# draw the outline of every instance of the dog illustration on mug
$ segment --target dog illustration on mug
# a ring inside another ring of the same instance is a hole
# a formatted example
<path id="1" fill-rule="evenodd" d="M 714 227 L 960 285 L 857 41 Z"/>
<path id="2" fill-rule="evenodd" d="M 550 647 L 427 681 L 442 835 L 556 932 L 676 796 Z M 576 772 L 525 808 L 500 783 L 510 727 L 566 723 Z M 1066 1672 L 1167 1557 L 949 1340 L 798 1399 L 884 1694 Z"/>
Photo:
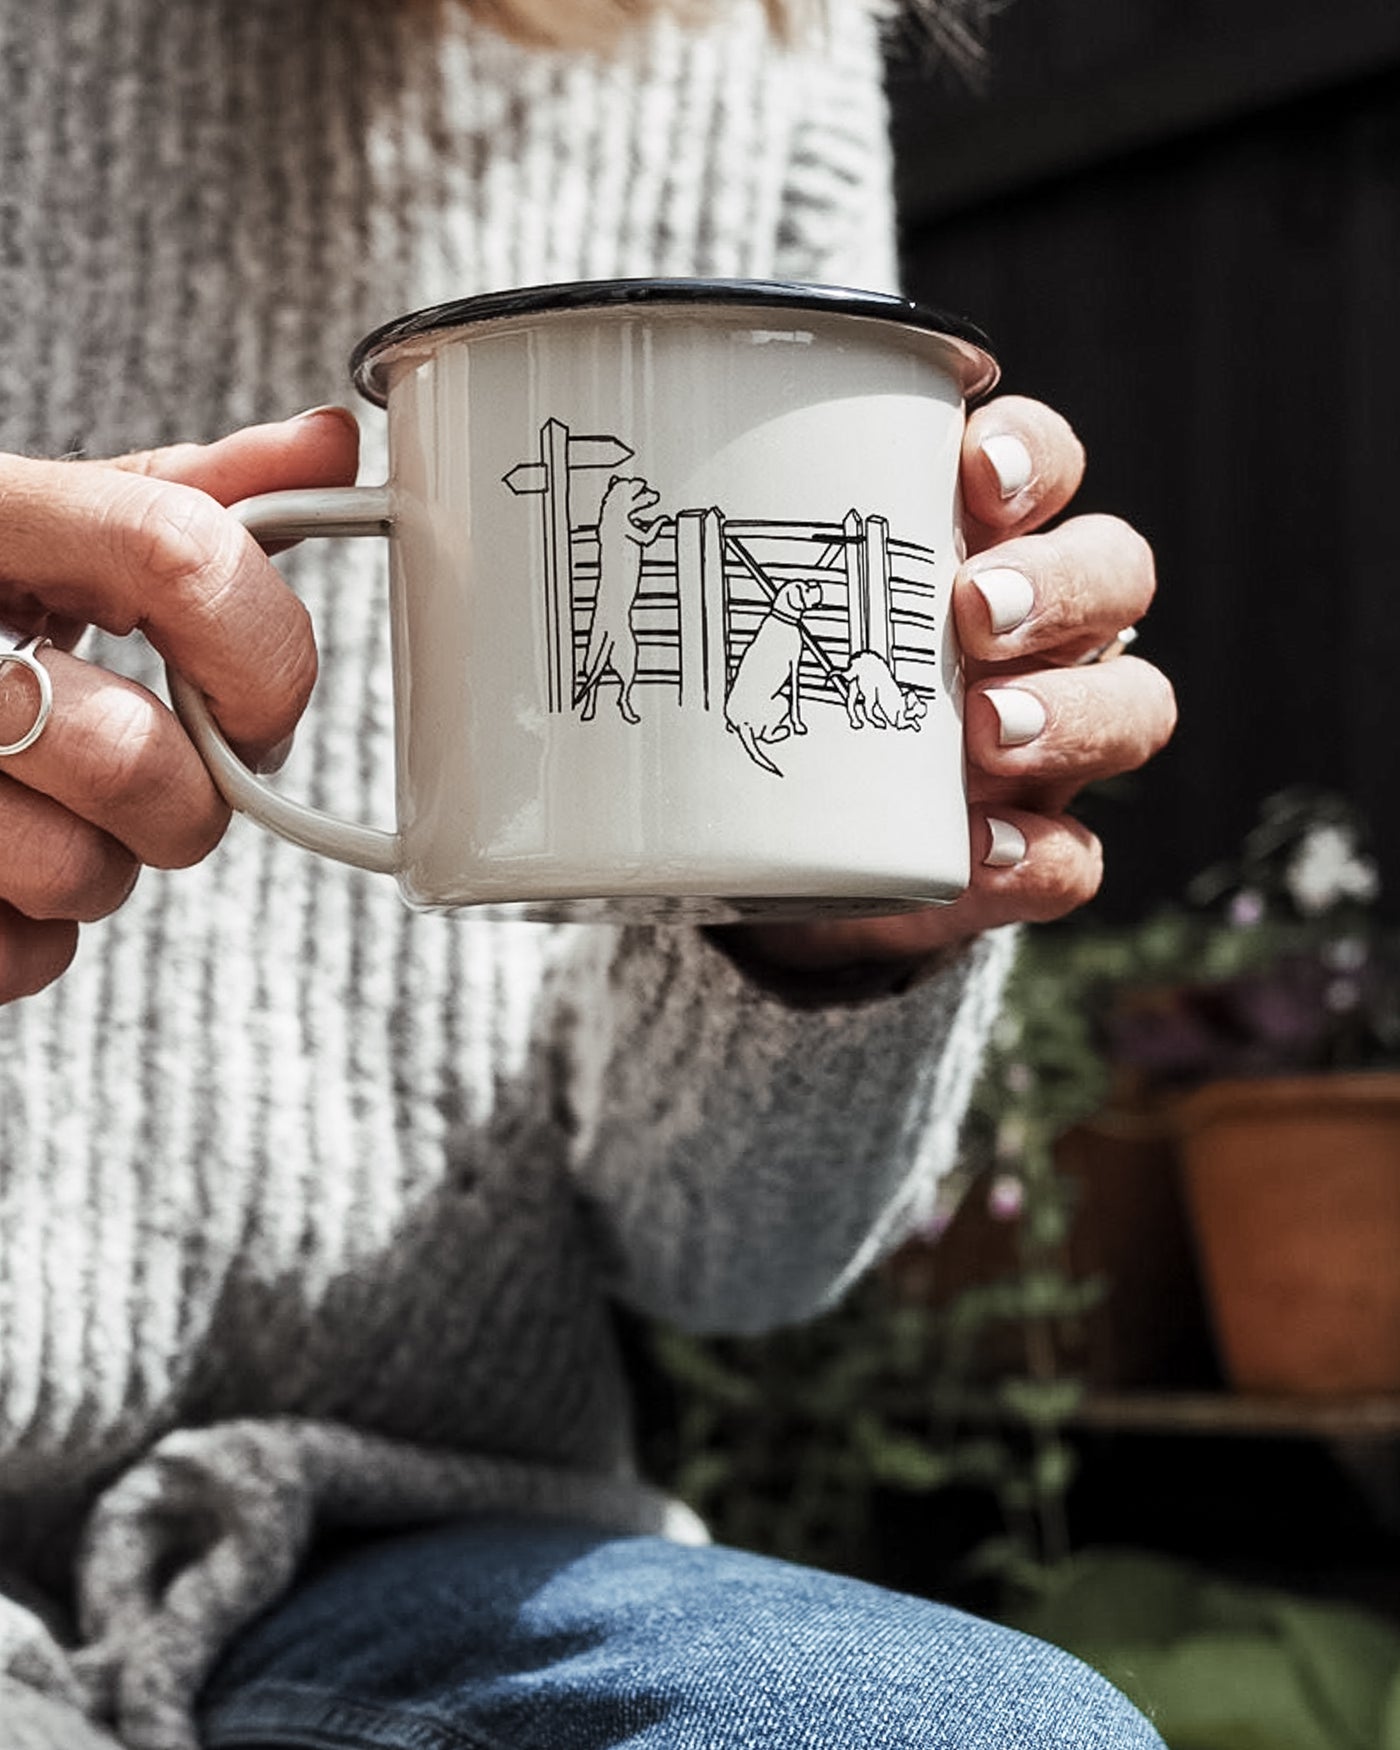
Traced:
<path id="1" fill-rule="evenodd" d="M 925 701 L 917 691 L 900 687 L 886 658 L 871 649 L 861 649 L 854 654 L 841 675 L 845 686 L 848 719 L 853 730 L 864 727 L 919 730 L 927 709 Z"/>
<path id="2" fill-rule="evenodd" d="M 638 651 L 630 613 L 640 585 L 644 550 L 658 538 L 663 519 L 642 523 L 638 518 L 658 503 L 660 495 L 644 478 L 616 476 L 611 477 L 600 506 L 598 521 L 599 563 L 598 588 L 581 679 L 575 691 L 574 706 L 582 705 L 582 718 L 589 721 L 596 715 L 599 684 L 610 674 L 618 681 L 618 710 L 627 723 L 641 722 L 631 699 L 637 675 Z"/>
<path id="3" fill-rule="evenodd" d="M 736 734 L 752 761 L 776 776 L 784 775 L 760 746 L 808 733 L 802 718 L 799 670 L 803 649 L 802 616 L 821 604 L 821 584 L 810 580 L 792 579 L 781 585 L 742 656 L 725 701 L 726 726 Z"/>

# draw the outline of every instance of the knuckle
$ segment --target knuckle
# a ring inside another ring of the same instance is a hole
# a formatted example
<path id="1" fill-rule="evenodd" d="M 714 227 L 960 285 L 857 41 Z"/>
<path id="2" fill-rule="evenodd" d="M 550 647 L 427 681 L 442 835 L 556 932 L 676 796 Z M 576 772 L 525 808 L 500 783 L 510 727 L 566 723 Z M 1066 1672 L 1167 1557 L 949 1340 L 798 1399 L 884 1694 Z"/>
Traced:
<path id="1" fill-rule="evenodd" d="M 93 757 L 82 764 L 87 768 L 86 801 L 107 814 L 129 812 L 153 801 L 168 781 L 167 761 L 161 756 L 158 710 L 155 701 L 124 685 L 107 686 L 87 701 L 80 721 L 75 724 L 93 751 Z"/>
<path id="2" fill-rule="evenodd" d="M 1035 537 L 1037 544 L 1038 597 L 1042 610 L 1053 623 L 1066 630 L 1076 629 L 1092 615 L 1094 591 L 1071 531 L 1077 525 L 1071 524 Z"/>
<path id="3" fill-rule="evenodd" d="M 135 848 L 142 861 L 164 868 L 184 868 L 204 859 L 220 842 L 230 815 L 196 756 L 182 757 L 181 744 L 168 734 L 162 708 L 153 697 L 129 686 L 110 686 L 89 701 L 80 727 L 91 752 L 80 763 L 86 774 L 84 793 L 77 803 L 77 813 L 100 823 L 123 845 Z"/>
<path id="4" fill-rule="evenodd" d="M 115 532 L 120 561 L 127 573 L 165 594 L 175 594 L 199 606 L 213 607 L 236 575 L 245 538 L 241 527 L 208 496 L 194 488 L 162 482 L 153 490 L 145 483 L 137 490 L 117 495 Z"/>
<path id="5" fill-rule="evenodd" d="M 1134 657 L 1123 657 L 1104 667 L 1061 671 L 1053 689 L 1044 689 L 1049 705 L 1047 728 L 1030 746 L 997 750 L 993 769 L 1023 773 L 1030 764 L 1044 777 L 1071 777 L 1080 782 L 1137 769 L 1161 751 L 1175 731 L 1178 714 L 1174 687 L 1159 669 Z"/>
<path id="6" fill-rule="evenodd" d="M 1105 709 L 1099 699 L 1088 694 L 1087 689 L 1077 689 L 1072 699 L 1062 704 L 1053 717 L 1053 735 L 1047 737 L 1042 764 L 1046 776 L 1083 782 L 1120 771 L 1139 762 L 1135 748 L 1125 756 L 1123 724 L 1116 713 Z"/>
<path id="7" fill-rule="evenodd" d="M 1106 513 L 1087 513 L 1042 534 L 1040 567 L 1046 599 L 1055 602 L 1066 630 L 1100 625 L 1107 611 L 1128 619 L 1145 613 L 1155 593 L 1155 557 L 1146 537 L 1125 519 Z"/>

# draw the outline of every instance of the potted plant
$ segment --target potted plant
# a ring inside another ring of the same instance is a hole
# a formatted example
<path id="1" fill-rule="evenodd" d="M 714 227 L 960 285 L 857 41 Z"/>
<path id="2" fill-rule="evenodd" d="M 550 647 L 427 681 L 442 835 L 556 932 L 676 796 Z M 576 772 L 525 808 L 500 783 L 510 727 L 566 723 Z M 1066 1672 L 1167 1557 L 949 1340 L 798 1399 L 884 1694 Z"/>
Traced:
<path id="1" fill-rule="evenodd" d="M 1107 994 L 1101 1018 L 1106 1053 L 1142 1087 L 1170 1094 L 1200 1258 L 1222 1361 L 1233 1384 L 1244 1389 L 1333 1394 L 1400 1391 L 1400 938 L 1377 921 L 1378 880 L 1357 815 L 1342 798 L 1292 789 L 1269 800 L 1237 859 L 1205 873 L 1189 889 L 1187 905 L 1158 914 L 1136 932 L 1135 967 Z"/>

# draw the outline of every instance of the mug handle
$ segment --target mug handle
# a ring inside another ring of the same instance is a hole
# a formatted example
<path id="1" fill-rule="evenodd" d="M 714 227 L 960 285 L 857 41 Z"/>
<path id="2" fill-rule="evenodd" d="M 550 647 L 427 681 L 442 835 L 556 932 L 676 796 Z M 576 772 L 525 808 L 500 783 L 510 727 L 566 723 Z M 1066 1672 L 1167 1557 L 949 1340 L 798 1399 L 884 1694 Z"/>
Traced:
<path id="1" fill-rule="evenodd" d="M 345 820 L 286 798 L 256 776 L 235 754 L 215 722 L 201 691 L 167 665 L 166 674 L 175 711 L 205 762 L 219 790 L 234 809 L 244 812 L 274 833 L 303 848 L 376 873 L 398 874 L 403 863 L 400 835 Z M 389 535 L 393 519 L 390 489 L 383 486 L 278 491 L 246 499 L 229 509 L 250 533 L 263 540 L 295 540 L 311 536 Z"/>

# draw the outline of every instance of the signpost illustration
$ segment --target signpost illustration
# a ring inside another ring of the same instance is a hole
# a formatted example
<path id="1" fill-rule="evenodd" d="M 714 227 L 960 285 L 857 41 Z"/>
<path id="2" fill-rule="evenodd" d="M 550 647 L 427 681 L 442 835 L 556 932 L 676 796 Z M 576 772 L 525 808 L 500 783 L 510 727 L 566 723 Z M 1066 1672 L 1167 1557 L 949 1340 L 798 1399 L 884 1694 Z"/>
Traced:
<path id="1" fill-rule="evenodd" d="M 519 463 L 504 476 L 505 485 L 517 496 L 541 495 L 547 599 L 547 652 L 549 708 L 556 711 L 567 709 L 572 693 L 573 591 L 570 503 L 570 472 L 579 469 L 613 469 L 632 458 L 634 451 L 614 436 L 572 436 L 563 422 L 552 418 L 541 427 L 539 459 Z"/>

